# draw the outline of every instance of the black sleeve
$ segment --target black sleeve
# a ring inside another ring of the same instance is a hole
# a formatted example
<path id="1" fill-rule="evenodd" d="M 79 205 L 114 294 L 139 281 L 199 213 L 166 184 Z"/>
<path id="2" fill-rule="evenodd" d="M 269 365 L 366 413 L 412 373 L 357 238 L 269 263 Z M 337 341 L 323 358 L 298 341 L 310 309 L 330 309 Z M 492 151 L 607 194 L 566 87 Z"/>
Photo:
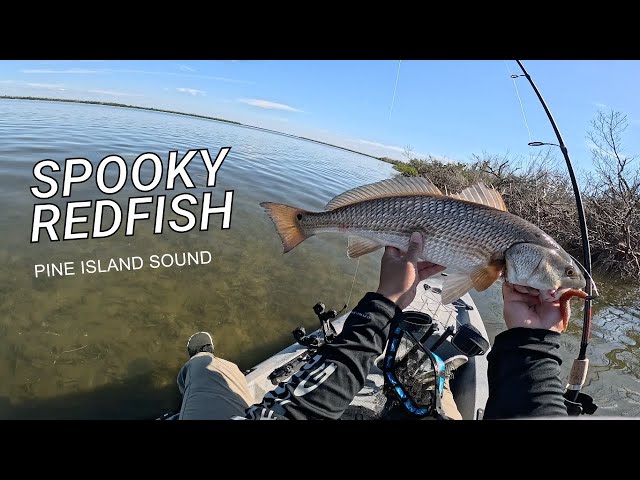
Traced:
<path id="1" fill-rule="evenodd" d="M 498 335 L 488 356 L 488 370 L 489 394 L 484 417 L 488 419 L 542 416 L 567 416 L 567 411 L 563 399 L 564 388 L 560 378 L 560 367 L 562 360 L 558 354 L 560 333 L 542 329 L 513 328 Z"/>
<path id="2" fill-rule="evenodd" d="M 392 302 L 380 294 L 368 292 L 346 319 L 343 329 L 333 342 L 320 347 L 316 355 L 306 363 L 298 373 L 272 391 L 267 393 L 261 403 L 248 407 L 245 419 L 338 419 L 364 385 L 366 378 L 375 359 L 383 353 L 389 333 L 391 320 L 397 315 L 401 314 L 401 310 Z"/>

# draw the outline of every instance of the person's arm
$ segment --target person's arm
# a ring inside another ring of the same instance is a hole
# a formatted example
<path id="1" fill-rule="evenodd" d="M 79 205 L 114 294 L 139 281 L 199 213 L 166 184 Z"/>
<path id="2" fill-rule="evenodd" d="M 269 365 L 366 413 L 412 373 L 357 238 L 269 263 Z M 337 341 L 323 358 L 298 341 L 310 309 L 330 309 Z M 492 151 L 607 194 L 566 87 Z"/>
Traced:
<path id="1" fill-rule="evenodd" d="M 326 344 L 319 348 L 317 354 L 304 365 L 301 370 L 287 381 L 279 384 L 277 388 L 266 394 L 261 403 L 251 406 L 246 413 L 248 418 L 257 419 L 282 417 L 290 419 L 338 419 L 363 385 L 372 363 L 383 351 L 389 332 L 389 325 L 393 317 L 398 314 L 400 309 L 392 302 L 378 293 L 368 292 L 352 311 L 345 323 L 342 331 L 331 344 Z"/>
<path id="2" fill-rule="evenodd" d="M 261 403 L 248 407 L 245 419 L 338 419 L 364 385 L 366 378 L 375 359 L 383 353 L 388 338 L 391 320 L 415 298 L 417 284 L 421 280 L 442 271 L 444 267 L 416 260 L 423 247 L 422 236 L 413 234 L 407 254 L 388 246 L 381 262 L 380 284 L 377 292 L 368 292 L 354 309 L 346 320 L 342 331 L 331 344 L 321 346 L 316 355 L 295 375 L 272 391 L 267 393 Z"/>
<path id="3" fill-rule="evenodd" d="M 567 410 L 564 403 L 564 387 L 560 378 L 560 367 L 562 360 L 558 353 L 560 347 L 559 340 L 562 329 L 562 321 L 559 303 L 544 302 L 539 299 L 537 291 L 509 284 L 505 281 L 503 287 L 504 309 L 504 317 L 508 330 L 497 335 L 488 358 L 489 397 L 486 406 L 484 419 L 546 416 L 567 416 Z"/>

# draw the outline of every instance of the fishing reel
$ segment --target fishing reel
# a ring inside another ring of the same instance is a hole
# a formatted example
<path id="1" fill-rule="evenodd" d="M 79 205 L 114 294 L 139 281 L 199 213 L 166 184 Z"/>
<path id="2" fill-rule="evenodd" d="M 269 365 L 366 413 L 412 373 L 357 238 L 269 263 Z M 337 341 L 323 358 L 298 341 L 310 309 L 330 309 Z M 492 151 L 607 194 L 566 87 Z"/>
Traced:
<path id="1" fill-rule="evenodd" d="M 320 321 L 322 330 L 322 335 L 307 335 L 306 330 L 302 325 L 293 330 L 292 333 L 297 343 L 308 348 L 296 357 L 280 367 L 274 370 L 268 377 L 272 384 L 276 385 L 280 382 L 285 380 L 300 370 L 305 363 L 310 359 L 321 346 L 327 343 L 332 343 L 337 335 L 337 332 L 331 322 L 345 310 L 346 304 L 340 312 L 333 310 L 327 310 L 323 303 L 318 302 L 313 308 L 314 312 Z"/>
<path id="2" fill-rule="evenodd" d="M 333 310 L 326 310 L 326 306 L 322 303 L 318 302 L 313 306 L 313 310 L 320 322 L 322 331 L 322 337 L 306 334 L 306 330 L 302 325 L 293 330 L 292 333 L 296 341 L 301 345 L 311 348 L 318 348 L 325 343 L 332 343 L 337 335 L 337 332 L 330 321 L 336 318 L 346 309 L 346 304 L 340 312 Z"/>
<path id="3" fill-rule="evenodd" d="M 313 308 L 314 312 L 318 318 L 321 324 L 323 333 L 324 339 L 326 343 L 332 343 L 336 336 L 337 336 L 337 332 L 333 326 L 331 320 L 335 319 L 338 315 L 346 309 L 347 305 L 344 306 L 339 313 L 334 309 L 326 311 L 326 306 L 322 303 L 316 303 Z"/>

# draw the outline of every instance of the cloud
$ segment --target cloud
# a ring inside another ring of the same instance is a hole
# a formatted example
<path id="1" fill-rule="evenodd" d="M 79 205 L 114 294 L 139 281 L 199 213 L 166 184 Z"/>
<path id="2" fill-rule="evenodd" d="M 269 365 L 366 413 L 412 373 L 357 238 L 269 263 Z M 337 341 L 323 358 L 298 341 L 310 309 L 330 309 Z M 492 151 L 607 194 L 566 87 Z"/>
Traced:
<path id="1" fill-rule="evenodd" d="M 377 147 L 395 151 L 403 153 L 406 149 L 406 147 L 402 147 L 390 145 L 383 144 L 378 142 L 368 141 L 369 140 L 358 139 L 357 142 L 363 144 Z"/>
<path id="2" fill-rule="evenodd" d="M 189 72 L 196 72 L 196 69 L 193 68 L 187 65 L 182 64 L 177 67 L 182 71 Z"/>
<path id="3" fill-rule="evenodd" d="M 407 147 L 400 147 L 400 146 L 384 144 L 379 142 L 362 139 L 347 139 L 347 141 L 357 144 L 375 148 L 379 152 L 388 155 L 392 152 L 395 154 L 400 153 L 404 158 Z M 412 158 L 425 158 L 429 156 L 444 163 L 455 162 L 456 160 L 446 155 L 435 154 L 431 153 L 429 154 L 413 151 L 412 150 L 411 155 Z"/>
<path id="4" fill-rule="evenodd" d="M 39 89 L 54 90 L 60 91 L 64 91 L 64 85 L 60 84 L 37 83 L 36 83 L 26 83 L 26 86 Z"/>
<path id="5" fill-rule="evenodd" d="M 67 69 L 63 70 L 49 69 L 27 69 L 21 70 L 22 73 L 29 74 L 85 74 L 89 75 L 96 74 L 120 74 L 124 73 L 145 75 L 172 76 L 218 81 L 230 83 L 253 85 L 255 82 L 224 77 L 198 74 L 193 72 L 197 70 L 182 64 L 180 68 L 183 72 L 175 72 L 153 71 L 134 69 L 102 69 L 98 70 L 92 69 Z"/>
<path id="6" fill-rule="evenodd" d="M 180 92 L 189 94 L 193 96 L 204 95 L 207 93 L 205 91 L 192 88 L 187 88 L 181 87 L 175 89 L 179 92 Z"/>
<path id="7" fill-rule="evenodd" d="M 608 105 L 604 104 L 605 103 L 594 102 L 594 106 L 595 106 L 600 109 L 609 109 Z"/>
<path id="8" fill-rule="evenodd" d="M 215 76 L 197 74 L 193 73 L 170 72 L 154 71 L 121 69 L 123 70 L 111 70 L 115 73 L 126 73 L 148 75 L 171 76 L 209 80 L 241 84 L 254 84 L 255 82 Z"/>
<path id="9" fill-rule="evenodd" d="M 238 99 L 239 102 L 247 104 L 253 106 L 266 109 L 270 109 L 287 111 L 294 112 L 304 112 L 301 110 L 288 105 L 269 101 L 265 100 L 255 99 L 242 99 Z"/>
<path id="10" fill-rule="evenodd" d="M 113 96 L 124 97 L 140 97 L 144 95 L 131 93 L 117 91 L 97 89 L 92 89 L 94 90 L 88 90 L 87 93 L 91 93 L 96 94 Z"/>
<path id="11" fill-rule="evenodd" d="M 22 73 L 31 74 L 94 74 L 109 73 L 106 71 L 95 70 L 83 69 L 68 69 L 64 70 L 44 69 L 26 69 L 21 71 Z"/>
<path id="12" fill-rule="evenodd" d="M 89 94 L 98 95 L 104 95 L 116 97 L 142 97 L 145 95 L 127 92 L 104 89 L 89 89 L 89 90 L 73 88 L 69 88 L 60 83 L 19 82 L 11 80 L 5 80 L 7 81 L 0 80 L 0 84 L 10 84 L 18 88 L 26 88 L 64 92 L 70 95 L 78 94 L 85 95 Z"/>

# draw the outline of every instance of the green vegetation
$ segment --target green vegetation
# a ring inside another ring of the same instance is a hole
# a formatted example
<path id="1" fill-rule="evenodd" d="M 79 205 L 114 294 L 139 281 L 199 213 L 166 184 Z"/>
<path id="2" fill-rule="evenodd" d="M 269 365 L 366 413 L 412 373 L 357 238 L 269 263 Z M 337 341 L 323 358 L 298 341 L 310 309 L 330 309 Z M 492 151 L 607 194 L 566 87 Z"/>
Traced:
<path id="1" fill-rule="evenodd" d="M 379 160 L 381 160 L 381 161 L 395 165 L 401 165 L 405 163 L 401 161 L 387 157 L 380 157 Z"/>
<path id="2" fill-rule="evenodd" d="M 405 176 L 422 176 L 428 178 L 445 193 L 456 193 L 471 185 L 481 182 L 494 187 L 502 194 L 509 211 L 534 223 L 550 235 L 568 251 L 578 258 L 582 258 L 580 233 L 578 225 L 575 198 L 564 162 L 560 165 L 554 155 L 556 150 L 547 149 L 528 159 L 486 154 L 474 155 L 471 163 L 455 162 L 444 162 L 433 157 L 411 159 L 407 162 L 395 162 L 394 168 Z M 589 233 L 594 267 L 598 271 L 640 282 L 640 171 L 636 156 L 625 155 L 621 137 L 627 127 L 627 117 L 619 112 L 612 111 L 608 113 L 600 112 L 592 122 L 588 136 L 592 144 L 593 172 L 584 172 L 579 178 Z"/>
<path id="3" fill-rule="evenodd" d="M 415 166 L 410 164 L 397 164 L 394 166 L 394 170 L 395 169 L 405 176 L 420 176 L 419 172 Z"/>

